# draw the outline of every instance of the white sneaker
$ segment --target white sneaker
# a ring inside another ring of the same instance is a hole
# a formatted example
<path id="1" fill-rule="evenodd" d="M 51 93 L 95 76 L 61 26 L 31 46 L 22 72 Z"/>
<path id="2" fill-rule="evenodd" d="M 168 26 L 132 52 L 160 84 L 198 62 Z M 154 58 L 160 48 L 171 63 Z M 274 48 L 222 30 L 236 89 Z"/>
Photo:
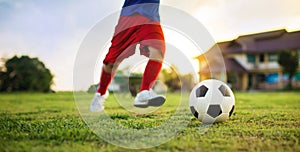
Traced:
<path id="1" fill-rule="evenodd" d="M 105 94 L 101 96 L 101 94 L 99 93 L 95 93 L 94 97 L 91 102 L 90 109 L 91 112 L 100 112 L 104 110 L 104 103 L 106 98 L 107 98 L 109 94 L 107 91 Z"/>
<path id="2" fill-rule="evenodd" d="M 163 105 L 165 101 L 166 100 L 164 96 L 158 95 L 157 95 L 151 90 L 152 91 L 144 90 L 137 94 L 137 95 L 134 102 L 134 106 L 136 107 L 143 108 L 147 108 L 148 106 L 152 106 L 157 107 Z"/>

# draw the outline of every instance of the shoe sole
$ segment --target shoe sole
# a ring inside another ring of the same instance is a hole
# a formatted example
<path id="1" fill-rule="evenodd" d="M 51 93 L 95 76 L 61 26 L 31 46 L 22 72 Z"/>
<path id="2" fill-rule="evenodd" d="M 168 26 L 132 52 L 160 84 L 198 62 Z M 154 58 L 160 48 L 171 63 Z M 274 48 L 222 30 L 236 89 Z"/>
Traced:
<path id="1" fill-rule="evenodd" d="M 134 105 L 135 107 L 142 108 L 146 108 L 150 106 L 157 107 L 158 107 L 164 104 L 165 100 L 166 100 L 165 97 L 161 96 L 158 96 L 151 99 L 149 99 L 147 104 L 143 105 Z"/>

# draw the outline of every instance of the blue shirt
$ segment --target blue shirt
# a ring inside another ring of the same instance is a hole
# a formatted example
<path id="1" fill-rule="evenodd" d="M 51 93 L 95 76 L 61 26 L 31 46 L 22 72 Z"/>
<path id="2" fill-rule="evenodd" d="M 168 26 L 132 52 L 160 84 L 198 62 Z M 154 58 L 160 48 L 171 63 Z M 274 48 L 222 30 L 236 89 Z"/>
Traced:
<path id="1" fill-rule="evenodd" d="M 160 21 L 159 10 L 159 6 L 160 0 L 125 0 L 121 13 L 121 16 L 131 16 L 137 13 L 150 19 L 156 21 Z"/>

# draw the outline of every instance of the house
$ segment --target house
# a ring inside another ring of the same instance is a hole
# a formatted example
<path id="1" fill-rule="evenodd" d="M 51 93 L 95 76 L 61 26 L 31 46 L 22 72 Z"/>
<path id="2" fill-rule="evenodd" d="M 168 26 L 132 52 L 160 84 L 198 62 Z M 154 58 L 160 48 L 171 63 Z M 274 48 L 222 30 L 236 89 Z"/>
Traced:
<path id="1" fill-rule="evenodd" d="M 199 62 L 200 71 L 199 72 L 200 81 L 210 78 L 215 78 L 230 83 L 234 89 L 241 90 L 256 89 L 271 90 L 283 88 L 287 82 L 287 74 L 284 74 L 281 67 L 278 63 L 278 55 L 280 51 L 287 50 L 293 53 L 298 53 L 299 65 L 300 66 L 300 31 L 288 32 L 284 29 L 280 30 L 272 31 L 267 32 L 240 36 L 233 40 L 217 43 L 204 53 L 196 57 L 195 57 Z M 293 80 L 293 85 L 298 88 L 300 88 L 300 68 L 298 70 Z"/>

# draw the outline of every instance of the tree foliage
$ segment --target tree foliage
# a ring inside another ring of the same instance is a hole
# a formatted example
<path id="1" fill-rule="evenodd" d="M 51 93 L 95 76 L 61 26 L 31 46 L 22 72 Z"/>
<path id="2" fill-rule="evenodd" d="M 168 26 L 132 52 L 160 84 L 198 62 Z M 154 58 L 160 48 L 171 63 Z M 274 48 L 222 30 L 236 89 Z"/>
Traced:
<path id="1" fill-rule="evenodd" d="M 161 72 L 164 78 L 164 82 L 168 87 L 169 90 L 172 91 L 180 90 L 181 88 L 181 82 L 179 76 L 176 72 L 177 71 L 178 71 L 176 67 L 174 65 L 170 65 L 172 66 L 168 69 L 163 69 Z"/>
<path id="2" fill-rule="evenodd" d="M 26 91 L 47 92 L 51 91 L 51 88 L 53 76 L 50 71 L 50 70 L 46 68 L 43 62 L 39 61 L 39 59 L 37 58 L 31 58 L 28 56 L 23 56 L 19 57 L 15 56 L 10 59 L 8 59 L 5 63 L 4 68 L 2 68 L 0 75 L 0 91 L 5 92 Z"/>
<path id="3" fill-rule="evenodd" d="M 280 51 L 278 62 L 282 67 L 283 68 L 283 72 L 287 73 L 289 76 L 289 81 L 288 88 L 291 89 L 292 87 L 292 79 L 296 72 L 297 72 L 298 64 L 298 56 L 296 52 L 295 53 L 288 51 L 282 51 L 281 53 Z"/>
<path id="4" fill-rule="evenodd" d="M 163 76 L 164 82 L 168 87 L 169 90 L 172 91 L 176 91 L 180 90 L 185 91 L 191 91 L 194 85 L 194 79 L 192 74 L 191 73 L 183 75 L 177 72 L 179 71 L 175 65 L 171 65 L 170 68 L 166 69 L 163 69 L 161 72 Z"/>

